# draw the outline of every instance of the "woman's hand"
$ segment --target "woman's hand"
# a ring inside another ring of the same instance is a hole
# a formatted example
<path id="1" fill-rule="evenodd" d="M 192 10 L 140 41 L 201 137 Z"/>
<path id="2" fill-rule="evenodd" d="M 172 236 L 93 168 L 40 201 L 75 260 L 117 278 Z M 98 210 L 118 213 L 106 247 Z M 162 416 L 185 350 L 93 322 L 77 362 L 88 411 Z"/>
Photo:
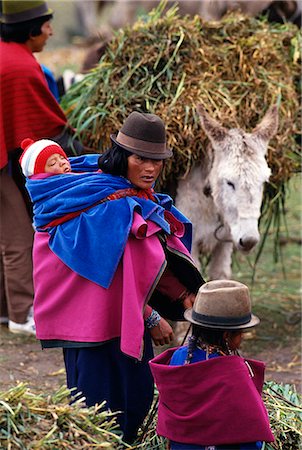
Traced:
<path id="1" fill-rule="evenodd" d="M 156 346 L 160 345 L 169 344 L 174 338 L 174 334 L 172 328 L 168 322 L 163 318 L 161 318 L 157 326 L 154 327 L 150 329 L 149 330 L 153 341 Z"/>
<path id="2" fill-rule="evenodd" d="M 184 298 L 183 303 L 184 308 L 187 309 L 192 308 L 195 300 L 196 295 L 192 293 L 188 293 L 188 295 Z"/>

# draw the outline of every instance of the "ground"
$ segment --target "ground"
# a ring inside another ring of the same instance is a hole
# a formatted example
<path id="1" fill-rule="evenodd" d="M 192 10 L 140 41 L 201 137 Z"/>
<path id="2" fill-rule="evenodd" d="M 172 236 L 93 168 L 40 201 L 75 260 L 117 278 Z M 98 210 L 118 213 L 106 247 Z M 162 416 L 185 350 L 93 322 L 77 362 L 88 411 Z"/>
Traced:
<path id="1" fill-rule="evenodd" d="M 26 382 L 33 392 L 46 394 L 55 392 L 61 386 L 65 383 L 65 374 L 62 353 L 61 349 L 52 349 L 42 350 L 38 341 L 33 337 L 26 337 L 10 333 L 6 326 L 2 325 L 0 331 L 0 368 L 1 390 L 6 390 L 21 382 Z M 301 391 L 300 351 L 299 343 L 296 338 L 291 340 L 286 344 L 274 345 L 274 351 L 270 348 L 259 351 L 253 355 L 253 349 L 248 350 L 250 339 L 248 334 L 244 347 L 244 356 L 259 359 L 266 362 L 266 379 L 278 382 L 295 384 L 298 391 Z"/>
<path id="2" fill-rule="evenodd" d="M 0 347 L 0 368 L 1 390 L 6 390 L 21 382 L 27 383 L 32 390 L 38 393 L 52 393 L 63 384 L 65 384 L 65 376 L 62 352 L 58 349 L 49 349 L 46 351 L 42 351 L 40 344 L 34 337 L 29 337 L 13 334 L 9 332 L 6 326 L 2 325 L 0 330 L 1 334 Z"/>

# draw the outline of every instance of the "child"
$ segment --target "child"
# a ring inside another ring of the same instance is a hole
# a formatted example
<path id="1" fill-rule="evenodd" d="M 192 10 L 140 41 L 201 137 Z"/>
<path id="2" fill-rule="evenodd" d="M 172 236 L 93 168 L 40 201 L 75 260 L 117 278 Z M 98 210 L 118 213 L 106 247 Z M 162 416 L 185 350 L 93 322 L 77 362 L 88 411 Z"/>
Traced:
<path id="1" fill-rule="evenodd" d="M 171 450 L 252 450 L 261 449 L 262 441 L 271 442 L 274 438 L 271 432 L 267 413 L 261 397 L 264 375 L 264 364 L 259 361 L 242 359 L 237 353 L 244 331 L 258 324 L 260 320 L 251 313 L 251 302 L 248 289 L 244 284 L 230 280 L 217 280 L 206 283 L 200 287 L 193 307 L 185 312 L 185 318 L 194 325 L 188 346 L 168 350 L 151 361 L 150 365 L 159 393 L 159 404 L 157 433 L 171 440 Z"/>
<path id="2" fill-rule="evenodd" d="M 23 152 L 19 160 L 23 173 L 27 177 L 43 173 L 60 174 L 71 172 L 71 165 L 65 152 L 61 146 L 52 140 L 47 139 L 43 139 L 36 141 L 28 138 L 21 141 L 21 147 Z"/>

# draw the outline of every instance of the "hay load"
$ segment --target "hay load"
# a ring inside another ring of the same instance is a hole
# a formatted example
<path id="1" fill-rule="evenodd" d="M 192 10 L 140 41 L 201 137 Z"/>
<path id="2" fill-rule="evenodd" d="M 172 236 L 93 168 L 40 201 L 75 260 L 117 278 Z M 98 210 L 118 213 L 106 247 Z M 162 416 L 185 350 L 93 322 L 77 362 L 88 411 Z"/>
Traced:
<path id="1" fill-rule="evenodd" d="M 230 14 L 220 22 L 205 22 L 200 18 L 178 17 L 176 6 L 164 13 L 165 1 L 146 17 L 142 18 L 132 26 L 119 31 L 109 45 L 98 66 L 80 83 L 73 86 L 62 103 L 71 123 L 77 130 L 80 138 L 88 146 L 102 151 L 110 145 L 110 134 L 120 128 L 126 116 L 133 110 L 158 114 L 167 124 L 168 144 L 173 150 L 174 158 L 166 164 L 159 186 L 164 189 L 168 182 L 185 176 L 194 162 L 201 161 L 206 150 L 206 137 L 201 129 L 195 108 L 200 101 L 210 113 L 227 127 L 241 127 L 250 132 L 271 104 L 279 103 L 280 124 L 277 135 L 270 143 L 268 161 L 272 171 L 272 176 L 264 197 L 264 210 L 270 221 L 274 215 L 279 215 L 284 197 L 284 186 L 294 172 L 298 170 L 300 154 L 300 126 L 299 93 L 301 33 L 294 24 L 274 24 L 237 14 Z"/>

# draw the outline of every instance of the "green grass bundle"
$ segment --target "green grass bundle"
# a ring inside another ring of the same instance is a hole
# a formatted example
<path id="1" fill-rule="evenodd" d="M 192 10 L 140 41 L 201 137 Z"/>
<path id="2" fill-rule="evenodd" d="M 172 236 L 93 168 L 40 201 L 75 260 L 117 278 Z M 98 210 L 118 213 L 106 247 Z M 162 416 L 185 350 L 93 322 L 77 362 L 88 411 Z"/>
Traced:
<path id="1" fill-rule="evenodd" d="M 272 382 L 268 382 L 265 384 L 264 395 L 264 399 L 269 415 L 271 425 L 275 439 L 274 444 L 265 444 L 265 450 L 299 450 L 302 442 L 302 412 L 301 399 L 292 385 L 286 384 L 283 385 Z"/>
<path id="2" fill-rule="evenodd" d="M 94 407 L 84 408 L 80 398 L 73 404 L 69 405 L 70 391 L 64 386 L 52 395 L 37 395 L 31 392 L 25 384 L 21 383 L 5 392 L 0 392 L 0 448 L 12 450 L 18 449 L 27 450 L 80 449 L 101 448 L 111 450 L 127 448 L 118 434 L 118 429 L 114 415 L 101 410 L 103 405 Z"/>
<path id="3" fill-rule="evenodd" d="M 69 398 L 70 392 L 67 388 L 63 387 L 51 395 L 37 395 L 30 391 L 25 384 L 21 383 L 7 391 L 0 392 L 0 448 L 29 450 L 78 449 L 91 449 L 95 448 L 111 450 L 131 449 L 142 450 L 165 450 L 166 446 L 165 440 L 156 435 L 156 400 L 149 416 L 146 420 L 146 427 L 142 427 L 137 443 L 132 446 L 123 443 L 118 433 L 115 419 L 113 414 L 101 411 L 101 406 L 84 408 L 81 399 L 69 406 Z M 265 450 L 298 450 L 302 434 L 302 411 L 300 398 L 292 385 L 283 385 L 270 382 L 265 384 L 264 399 L 269 415 L 272 429 L 276 440 L 273 444 L 265 444 Z"/>
<path id="4" fill-rule="evenodd" d="M 131 111 L 136 110 L 158 114 L 166 123 L 169 147 L 173 149 L 174 156 L 165 166 L 159 185 L 164 191 L 169 182 L 185 175 L 196 161 L 201 162 L 206 148 L 206 137 L 201 128 L 195 108 L 200 101 L 210 113 L 226 127 L 240 127 L 250 131 L 255 127 L 271 104 L 278 103 L 280 120 L 278 133 L 270 143 L 268 154 L 268 163 L 272 170 L 272 176 L 264 195 L 263 212 L 269 228 L 274 221 L 278 223 L 284 209 L 286 185 L 292 174 L 300 169 L 300 63 L 301 31 L 293 24 L 275 24 L 234 13 L 226 16 L 219 22 L 205 22 L 198 15 L 194 18 L 178 16 L 176 6 L 164 13 L 165 1 L 157 8 L 130 27 L 120 30 L 112 40 L 97 67 L 90 72 L 83 81 L 75 85 L 69 90 L 62 103 L 71 123 L 76 129 L 81 140 L 89 147 L 102 151 L 110 146 L 110 134 L 117 131 Z"/>
<path id="5" fill-rule="evenodd" d="M 159 8 L 135 24 L 117 33 L 97 67 L 80 83 L 72 87 L 63 101 L 63 106 L 69 115 L 69 119 L 87 145 L 103 151 L 110 143 L 109 134 L 118 130 L 129 113 L 134 109 L 159 114 L 167 125 L 169 147 L 174 149 L 175 159 L 166 170 L 174 176 L 184 175 L 193 160 L 201 160 L 206 138 L 201 130 L 195 110 L 196 103 L 202 102 L 209 111 L 226 126 L 250 129 L 256 125 L 270 104 L 280 101 L 280 124 L 278 134 L 272 143 L 269 158 L 270 165 L 273 169 L 273 181 L 287 180 L 295 166 L 295 155 L 298 149 L 296 136 L 300 133 L 298 84 L 300 73 L 299 63 L 301 35 L 296 26 L 291 24 L 274 24 L 236 14 L 229 15 L 220 22 L 204 22 L 198 15 L 194 19 L 177 17 L 176 8 L 169 10 L 163 17 Z"/>

